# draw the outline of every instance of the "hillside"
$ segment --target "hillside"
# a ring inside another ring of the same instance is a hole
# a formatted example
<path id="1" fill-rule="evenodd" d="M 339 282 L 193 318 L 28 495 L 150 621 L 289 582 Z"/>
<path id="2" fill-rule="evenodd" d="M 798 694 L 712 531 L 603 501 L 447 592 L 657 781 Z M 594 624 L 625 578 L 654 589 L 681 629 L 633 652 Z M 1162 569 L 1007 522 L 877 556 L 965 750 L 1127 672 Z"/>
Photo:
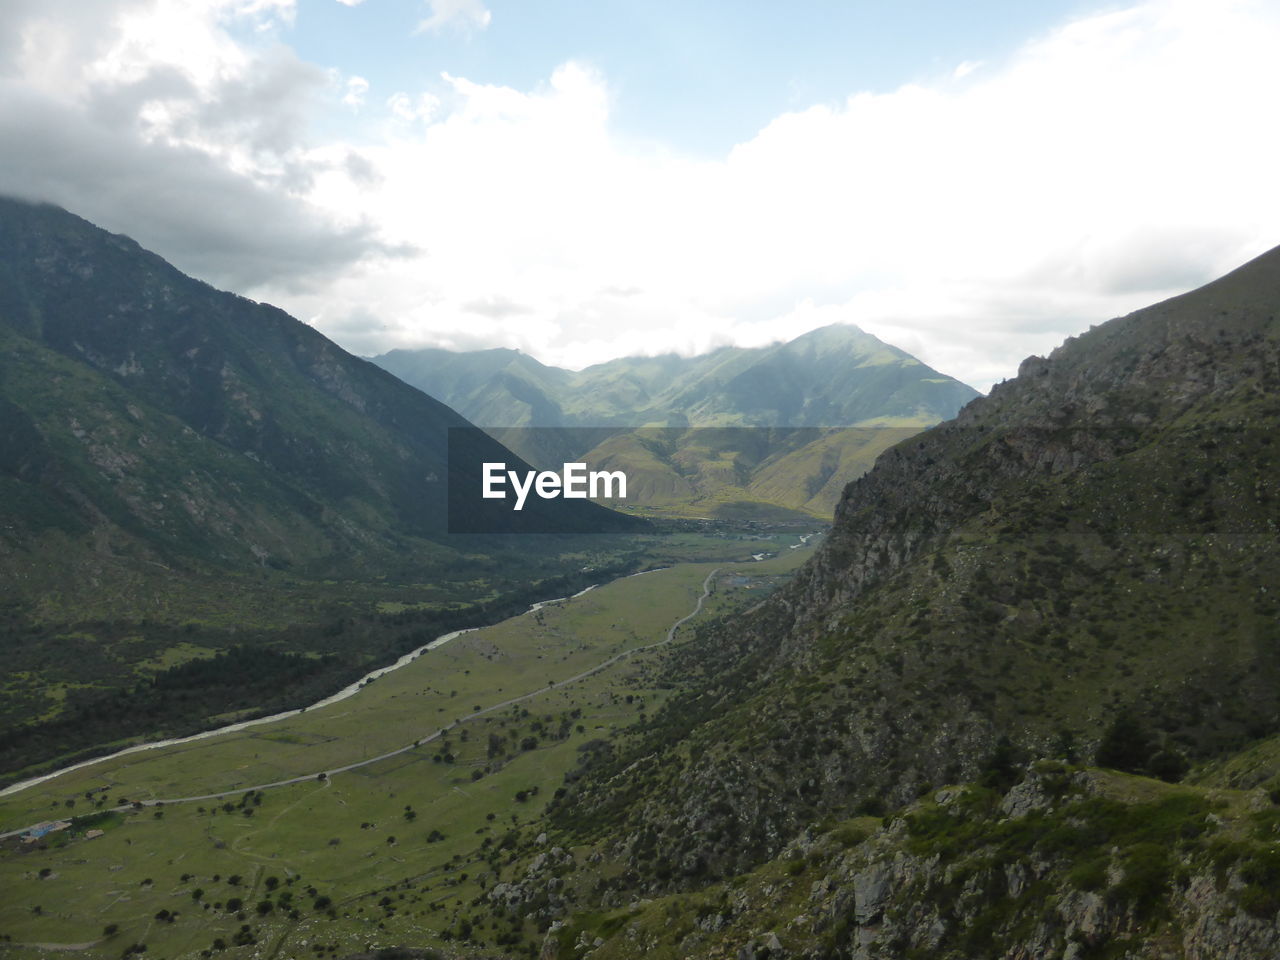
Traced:
<path id="1" fill-rule="evenodd" d="M 1186 956 L 1261 956 L 1218 953 L 1237 902 L 1203 887 L 1167 912 L 1143 912 L 1191 883 L 1238 891 L 1278 877 L 1269 861 L 1251 866 L 1248 837 L 1272 837 L 1274 809 L 1264 794 L 1257 824 L 1222 833 L 1219 847 L 1174 845 L 1167 837 L 1138 836 L 1086 879 L 1059 848 L 1028 859 L 988 812 L 1038 757 L 1068 765 L 1093 762 L 1176 782 L 1194 765 L 1227 762 L 1242 786 L 1280 788 L 1273 751 L 1228 761 L 1255 739 L 1280 732 L 1280 633 L 1274 589 L 1280 578 L 1277 424 L 1280 417 L 1280 251 L 1274 251 L 1199 290 L 1102 325 L 1038 359 L 947 423 L 898 445 L 844 492 L 831 535 L 790 586 L 751 613 L 720 623 L 675 657 L 667 675 L 687 686 L 641 735 L 604 762 L 571 777 L 549 813 L 556 843 L 568 849 L 587 842 L 619 871 L 609 884 L 573 886 L 573 914 L 624 906 L 636 897 L 674 895 L 666 919 L 690 910 L 696 921 L 671 943 L 622 915 L 606 956 L 635 956 L 666 941 L 676 956 L 729 953 L 749 935 L 745 928 L 722 940 L 700 919 L 718 910 L 712 888 L 778 857 L 798 857 L 797 874 L 813 877 L 807 852 L 815 834 L 846 818 L 891 813 L 897 836 L 842 871 L 818 871 L 832 896 L 829 933 L 812 941 L 803 956 L 1005 955 L 1058 955 L 1077 932 L 1090 950 L 1121 939 L 1143 949 L 1128 956 L 1162 956 L 1157 929 L 1188 945 Z M 901 819 L 917 798 L 966 782 L 983 798 L 972 811 L 993 825 L 945 849 L 955 863 L 988 842 L 1003 858 L 944 873 L 926 856 L 962 827 L 931 811 Z M 1277 941 L 1272 907 L 1258 901 L 1232 935 L 1270 950 Z M 802 898 L 769 921 L 784 942 L 787 923 L 823 930 Z M 1080 822 L 1055 798 L 1105 795 L 1064 785 L 1040 806 L 1060 811 L 1042 827 Z M 512 896 L 529 898 L 546 873 L 533 868 Z M 1012 903 L 1030 875 L 1046 883 L 1037 897 Z M 1152 866 L 1145 844 L 1162 844 L 1168 858 Z M 1107 892 L 1111 914 L 1089 905 L 1098 890 Z M 531 913 L 554 917 L 554 896 Z M 777 892 L 776 879 L 757 888 L 766 899 Z M 1201 826 L 1208 806 L 1184 813 Z M 558 955 L 580 956 L 570 936 Z M 750 929 L 757 951 L 769 928 Z"/>
<path id="2" fill-rule="evenodd" d="M 845 483 L 866 471 L 881 452 L 904 437 L 954 415 L 977 392 L 851 325 L 833 325 L 763 348 L 726 347 L 701 356 L 623 357 L 576 372 L 550 367 L 518 351 L 499 349 L 460 353 L 435 349 L 399 350 L 374 358 L 375 363 L 454 407 L 531 461 L 547 467 L 574 459 L 636 475 L 639 507 L 656 511 L 730 516 L 779 514 L 777 508 L 828 518 Z"/>
<path id="3" fill-rule="evenodd" d="M 449 430 L 471 426 L 456 413 L 277 309 L 214 289 L 188 277 L 125 237 L 112 235 L 59 208 L 0 199 L 0 586 L 7 665 L 2 723 L 19 725 L 0 734 L 0 751 L 22 742 L 26 758 L 38 739 L 28 724 L 84 714 L 73 726 L 83 732 L 96 710 L 141 726 L 172 720 L 178 705 L 102 704 L 100 694 L 125 689 L 181 662 L 244 646 L 276 648 L 284 660 L 256 663 L 264 690 L 248 693 L 238 681 L 197 707 L 204 713 L 267 705 L 285 690 L 331 686 L 369 660 L 392 655 L 401 641 L 368 617 L 382 601 L 424 603 L 417 629 L 456 618 L 456 605 L 521 604 L 583 568 L 585 545 L 449 538 L 446 520 Z M 635 526 L 591 504 L 556 501 L 547 506 L 572 529 Z M 479 430 L 458 432 L 470 460 L 516 460 Z"/>
<path id="4" fill-rule="evenodd" d="M 1275 424 L 1280 411 L 1280 251 L 1195 292 L 1106 324 L 1038 359 L 952 421 L 899 444 L 845 491 L 832 533 L 815 547 L 773 538 L 727 562 L 688 564 L 614 582 L 462 636 L 343 700 L 253 729 L 101 762 L 0 798 L 0 878 L 13 892 L 0 911 L 15 948 L 76 945 L 94 958 L 142 951 L 169 956 L 391 956 L 422 949 L 453 958 L 831 960 L 1016 957 L 1251 960 L 1280 952 L 1280 684 Z M 16 835 L 60 809 L 71 813 L 66 830 L 27 842 Z"/>

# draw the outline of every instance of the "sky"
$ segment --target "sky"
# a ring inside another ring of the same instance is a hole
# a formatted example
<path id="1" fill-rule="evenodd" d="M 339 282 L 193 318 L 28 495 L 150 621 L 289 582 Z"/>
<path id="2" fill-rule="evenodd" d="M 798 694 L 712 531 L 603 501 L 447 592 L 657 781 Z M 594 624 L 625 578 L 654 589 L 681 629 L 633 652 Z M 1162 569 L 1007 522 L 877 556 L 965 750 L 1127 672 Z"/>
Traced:
<path id="1" fill-rule="evenodd" d="M 1280 0 L 976 1 L 794 0 L 788 4 L 714 0 L 5 0 L 0 9 L 0 193 L 57 203 L 107 229 L 127 234 L 195 277 L 285 309 L 361 356 L 418 346 L 519 348 L 548 363 L 576 368 L 618 356 L 761 345 L 835 322 L 853 323 L 980 389 L 1014 375 L 1020 361 L 1100 322 L 1195 287 L 1280 243 L 1280 125 L 1273 122 L 1280 80 Z"/>

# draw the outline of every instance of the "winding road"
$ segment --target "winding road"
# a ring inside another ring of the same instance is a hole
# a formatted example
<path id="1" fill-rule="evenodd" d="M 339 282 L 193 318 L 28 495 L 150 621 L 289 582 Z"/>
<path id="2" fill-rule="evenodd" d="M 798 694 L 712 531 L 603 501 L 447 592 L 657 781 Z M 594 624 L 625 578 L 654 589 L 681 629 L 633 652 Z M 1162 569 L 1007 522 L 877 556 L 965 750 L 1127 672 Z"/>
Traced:
<path id="1" fill-rule="evenodd" d="M 594 675 L 635 654 L 670 644 L 681 626 L 699 614 L 711 592 L 712 580 L 721 568 L 717 567 L 712 570 L 703 581 L 703 590 L 692 610 L 673 623 L 662 640 L 616 654 L 593 667 L 559 682 L 553 682 L 533 691 L 489 706 L 462 716 L 448 725 L 403 747 L 347 765 L 292 778 L 215 793 L 177 798 L 142 800 L 115 809 L 123 811 L 136 805 L 151 806 L 221 799 L 254 791 L 259 791 L 319 780 L 326 780 L 335 775 L 358 769 L 405 753 L 441 737 L 460 724 L 484 715 L 492 713 Z M 32 826 L 0 833 L 0 840 L 20 835 L 34 828 Z"/>

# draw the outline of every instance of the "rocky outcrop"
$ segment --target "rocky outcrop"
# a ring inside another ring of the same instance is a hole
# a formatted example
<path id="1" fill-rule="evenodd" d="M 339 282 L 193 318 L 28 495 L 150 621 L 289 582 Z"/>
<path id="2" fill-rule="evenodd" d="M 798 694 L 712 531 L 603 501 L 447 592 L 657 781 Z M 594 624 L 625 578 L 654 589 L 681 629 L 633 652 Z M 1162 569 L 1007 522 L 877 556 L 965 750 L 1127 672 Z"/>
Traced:
<path id="1" fill-rule="evenodd" d="M 882 960 L 926 956 L 944 960 L 1121 957 L 1143 960 L 1228 958 L 1243 960 L 1280 955 L 1280 898 L 1268 887 L 1262 862 L 1274 862 L 1265 843 L 1240 843 L 1239 837 L 1276 818 L 1222 806 L 1200 792 L 1145 783 L 1107 773 L 1042 762 L 1003 795 L 971 785 L 940 790 L 877 827 L 863 819 L 825 832 L 805 831 L 772 863 L 688 897 L 632 902 L 598 922 L 570 916 L 557 922 L 543 954 L 549 960 L 618 960 L 655 954 L 682 957 Z"/>
<path id="2" fill-rule="evenodd" d="M 1159 754 L 1175 761 L 1212 756 L 1280 726 L 1280 663 L 1275 656 L 1275 605 L 1269 592 L 1280 577 L 1280 453 L 1269 437 L 1280 423 L 1280 252 L 1274 252 L 1212 285 L 1098 328 L 1024 364 L 1017 378 L 967 406 L 956 419 L 900 444 L 845 490 L 829 540 L 790 585 L 752 613 L 708 630 L 700 641 L 673 654 L 671 677 L 694 689 L 673 699 L 612 769 L 573 783 L 551 815 L 565 829 L 597 810 L 594 829 L 627 872 L 593 902 L 621 907 L 630 897 L 699 889 L 779 856 L 822 818 L 899 809 L 947 784 L 970 781 L 1008 788 L 1014 766 L 1038 757 L 1091 756 L 1104 731 L 1126 710 L 1145 731 L 1139 766 Z M 1032 917 L 1049 902 L 1045 882 L 1068 868 L 1063 858 L 1012 859 L 959 876 L 899 845 L 891 855 L 850 857 L 848 873 L 833 874 L 827 923 L 853 924 L 857 956 L 897 956 L 909 948 L 931 953 L 993 896 L 1038 906 L 981 921 L 1005 956 L 1087 955 L 1096 938 L 1147 937 L 1153 921 L 1086 888 L 1053 892 L 1053 911 Z M 1029 822 L 1052 806 L 1040 785 L 1027 781 L 1002 799 L 1006 819 Z M 1178 887 L 1185 916 L 1179 930 L 1226 923 L 1225 900 L 1193 906 L 1195 885 Z M 1120 860 L 1091 868 L 1090 881 L 1129 890 Z M 1265 939 L 1267 924 L 1255 916 L 1248 929 Z M 907 902 L 924 889 L 928 906 Z"/>

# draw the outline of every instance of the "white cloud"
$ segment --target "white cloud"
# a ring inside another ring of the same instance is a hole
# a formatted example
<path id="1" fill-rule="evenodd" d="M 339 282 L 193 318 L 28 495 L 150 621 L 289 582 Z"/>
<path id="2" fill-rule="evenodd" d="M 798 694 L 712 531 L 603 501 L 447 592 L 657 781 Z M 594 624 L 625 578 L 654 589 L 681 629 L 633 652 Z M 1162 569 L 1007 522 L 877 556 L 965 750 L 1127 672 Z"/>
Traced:
<path id="1" fill-rule="evenodd" d="M 431 14 L 417 25 L 417 32 L 437 31 L 449 24 L 466 28 L 473 27 L 483 30 L 488 27 L 491 21 L 491 13 L 481 0 L 426 0 Z"/>
<path id="2" fill-rule="evenodd" d="M 313 153 L 308 131 L 311 115 L 325 99 L 326 73 L 300 59 L 274 35 L 295 16 L 294 0 L 16 0 L 0 9 L 0 137 L 7 146 L 0 170 L 0 192 L 59 203 L 109 229 L 128 233 L 205 280 L 242 289 L 271 279 L 282 291 L 291 291 L 383 247 L 359 214 L 320 208 L 307 197 L 317 174 L 336 168 L 361 174 L 360 162 L 330 163 Z M 232 39 L 232 28 L 250 28 L 252 44 Z"/>
<path id="3" fill-rule="evenodd" d="M 568 62 L 531 90 L 452 75 L 431 91 L 403 91 L 363 106 L 360 138 L 317 142 L 310 130 L 320 110 L 350 113 L 324 75 L 266 34 L 252 47 L 231 39 L 226 18 L 247 15 L 264 24 L 287 22 L 292 5 L 149 0 L 94 6 L 84 28 L 66 28 L 58 0 L 26 3 L 15 43 L 0 13 L 0 63 L 19 61 L 21 79 L 0 90 L 0 120 L 22 168 L 8 154 L 0 180 L 106 210 L 111 228 L 179 244 L 197 266 L 202 235 L 217 237 L 209 279 L 234 278 L 245 292 L 280 304 L 361 353 L 432 343 L 518 346 L 550 362 L 581 365 L 629 352 L 692 351 L 727 342 L 764 343 L 838 320 L 852 321 L 978 387 L 1012 374 L 1021 358 L 1106 319 L 1191 287 L 1280 242 L 1280 128 L 1269 122 L 1280 81 L 1280 12 L 1270 3 L 1157 0 L 1077 20 L 1030 43 L 1007 61 L 962 66 L 953 75 L 784 114 L 717 160 L 623 140 L 611 126 L 611 93 L 604 73 Z M 189 236 L 151 223 L 142 187 L 186 199 Z M 251 198 L 271 211 L 277 255 L 268 257 L 251 215 L 239 232 L 221 210 L 248 210 Z M 433 3 L 428 23 L 484 26 L 488 13 L 478 2 Z M 323 265 L 300 287 L 308 256 Z M 368 100 L 351 76 L 344 95 Z M 189 181 L 197 168 L 208 175 L 199 191 Z M 44 141 L 25 133 L 56 125 Z M 103 167 L 97 155 L 125 158 Z"/>
<path id="4" fill-rule="evenodd" d="M 351 76 L 346 82 L 346 92 L 342 99 L 343 103 L 354 108 L 358 108 L 364 105 L 365 97 L 370 87 L 369 83 L 365 78 L 358 76 Z"/>
<path id="5" fill-rule="evenodd" d="M 1196 285 L 1280 241 L 1280 196 L 1271 186 L 1280 155 L 1280 132 L 1269 122 L 1271 92 L 1280 88 L 1280 27 L 1273 9 L 1258 4 L 1158 1 L 1077 21 L 1027 46 L 1009 61 L 953 78 L 782 115 L 718 162 L 628 148 L 610 131 L 608 86 L 601 74 L 575 63 L 559 68 L 545 87 L 526 92 L 449 76 L 452 96 L 427 123 L 368 151 L 385 178 L 378 192 L 359 201 L 389 233 L 426 251 L 418 260 L 374 264 L 307 303 L 322 328 L 362 305 L 387 324 L 349 342 L 365 351 L 440 341 L 461 330 L 530 351 L 549 361 L 580 365 L 629 351 L 694 350 L 722 341 L 764 342 L 837 320 L 853 321 L 979 387 L 1013 373 L 1019 360 L 1095 323 Z M 489 299 L 521 304 L 524 311 L 481 326 L 465 306 Z M 625 299 L 603 293 L 610 287 L 634 292 Z M 407 99 L 390 110 L 414 116 Z"/>
<path id="6" fill-rule="evenodd" d="M 439 98 L 429 93 L 421 93 L 415 98 L 400 90 L 387 99 L 387 106 L 393 118 L 403 124 L 410 124 L 416 122 L 429 122 L 438 112 L 440 105 Z"/>

